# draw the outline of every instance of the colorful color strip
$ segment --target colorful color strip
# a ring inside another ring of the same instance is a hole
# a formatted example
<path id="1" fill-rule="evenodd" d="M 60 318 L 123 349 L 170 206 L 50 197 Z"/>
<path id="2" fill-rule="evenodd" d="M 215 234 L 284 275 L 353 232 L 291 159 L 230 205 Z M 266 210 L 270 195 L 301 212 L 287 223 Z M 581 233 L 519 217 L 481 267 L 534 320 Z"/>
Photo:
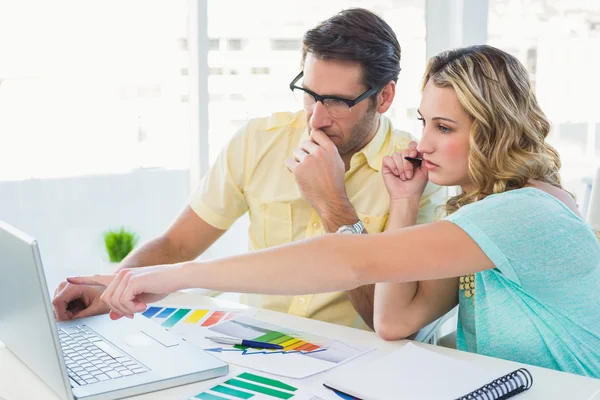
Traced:
<path id="1" fill-rule="evenodd" d="M 230 313 L 222 320 L 225 321 L 226 321 L 238 316 L 238 314 L 234 313 Z"/>
<path id="2" fill-rule="evenodd" d="M 273 344 L 278 344 L 281 342 L 289 340 L 293 338 L 282 333 L 274 331 L 268 333 L 260 336 L 252 340 L 265 342 Z M 235 345 L 234 348 L 241 349 L 248 349 L 248 347 L 239 345 Z"/>
<path id="3" fill-rule="evenodd" d="M 305 346 L 310 344 L 301 340 L 299 342 L 285 348 L 289 351 L 290 350 L 294 350 L 298 351 L 298 349 Z"/>
<path id="4" fill-rule="evenodd" d="M 245 372 L 237 376 L 241 378 L 259 383 L 266 385 L 275 387 L 291 391 L 296 391 L 297 388 L 276 380 L 260 376 Z"/>
<path id="5" fill-rule="evenodd" d="M 289 399 L 295 395 L 292 393 L 283 392 L 278 390 L 272 389 L 247 382 L 236 379 L 231 379 L 225 382 L 226 384 L 244 389 L 250 390 L 255 392 L 264 394 L 282 399 Z"/>
<path id="6" fill-rule="evenodd" d="M 297 338 L 294 338 L 287 341 L 278 344 L 284 347 L 284 350 L 287 350 L 287 348 L 297 343 L 301 342 L 301 340 Z"/>
<path id="7" fill-rule="evenodd" d="M 294 339 L 296 339 L 292 337 L 287 335 L 282 335 L 282 336 L 275 339 L 269 341 L 269 343 L 276 344 L 281 344 L 287 341 Z"/>
<path id="8" fill-rule="evenodd" d="M 156 318 L 166 318 L 170 316 L 176 309 L 174 308 L 165 308 L 161 313 L 156 316 Z"/>
<path id="9" fill-rule="evenodd" d="M 161 310 L 163 309 L 160 307 L 149 307 L 142 315 L 147 318 L 151 318 Z"/>
<path id="10" fill-rule="evenodd" d="M 243 391 L 238 390 L 224 386 L 220 385 L 219 385 L 209 389 L 212 391 L 218 392 L 226 395 L 243 399 L 248 399 L 254 396 L 254 394 Z"/>
<path id="11" fill-rule="evenodd" d="M 195 398 L 201 399 L 204 400 L 229 400 L 229 399 L 219 396 L 214 395 L 209 393 L 204 392 L 195 396 Z"/>
<path id="12" fill-rule="evenodd" d="M 286 336 L 282 333 L 274 331 L 268 332 L 270 333 L 265 334 L 253 339 L 253 340 L 258 341 L 267 342 L 275 344 L 273 341 L 274 340 L 281 337 Z M 289 338 L 291 337 L 287 336 L 285 337 Z"/>
<path id="13" fill-rule="evenodd" d="M 307 343 L 302 346 L 296 348 L 295 350 L 297 351 L 301 351 L 308 352 L 313 351 L 319 349 L 319 346 L 309 343 Z"/>
<path id="14" fill-rule="evenodd" d="M 163 327 L 167 328 L 171 328 L 176 324 L 190 312 L 190 309 L 180 309 L 176 312 L 163 323 L 162 324 Z"/>
<path id="15" fill-rule="evenodd" d="M 319 346 L 304 341 L 298 338 L 292 337 L 284 334 L 280 332 L 272 331 L 266 334 L 265 334 L 253 339 L 253 340 L 267 342 L 269 343 L 282 345 L 284 347 L 283 351 L 290 351 L 292 350 L 308 352 L 309 351 L 313 351 L 319 349 Z M 237 348 L 243 348 L 240 346 L 234 346 Z"/>
<path id="16" fill-rule="evenodd" d="M 216 311 L 200 325 L 203 326 L 210 326 L 216 324 L 225 314 L 225 312 L 221 311 Z"/>
<path id="17" fill-rule="evenodd" d="M 195 310 L 184 322 L 184 323 L 189 324 L 194 324 L 201 320 L 208 312 L 210 310 Z"/>

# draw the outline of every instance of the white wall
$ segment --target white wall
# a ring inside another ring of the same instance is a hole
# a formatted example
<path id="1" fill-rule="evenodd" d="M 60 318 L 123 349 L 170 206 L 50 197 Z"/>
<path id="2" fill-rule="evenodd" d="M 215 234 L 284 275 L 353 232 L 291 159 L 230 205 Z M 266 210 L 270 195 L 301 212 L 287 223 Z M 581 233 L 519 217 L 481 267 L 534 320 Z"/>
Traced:
<path id="1" fill-rule="evenodd" d="M 189 179 L 187 170 L 147 169 L 124 174 L 76 177 L 72 178 L 0 182 L 0 218 L 37 239 L 39 243 L 50 289 L 54 288 L 67 275 L 95 273 L 103 269 L 106 257 L 101 233 L 108 228 L 124 226 L 133 230 L 139 235 L 142 242 L 159 235 L 173 220 L 185 205 L 188 198 Z M 239 253 L 247 250 L 247 219 L 243 218 L 201 258 L 212 257 Z"/>

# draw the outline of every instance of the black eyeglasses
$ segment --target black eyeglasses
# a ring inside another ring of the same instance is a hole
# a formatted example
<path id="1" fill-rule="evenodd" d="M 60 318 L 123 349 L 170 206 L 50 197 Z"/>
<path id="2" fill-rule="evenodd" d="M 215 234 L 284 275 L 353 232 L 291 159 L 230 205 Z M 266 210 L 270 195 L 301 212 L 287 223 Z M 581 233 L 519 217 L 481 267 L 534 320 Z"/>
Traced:
<path id="1" fill-rule="evenodd" d="M 353 100 L 346 99 L 335 96 L 326 95 L 322 96 L 315 93 L 305 88 L 295 85 L 303 76 L 303 72 L 300 72 L 289 85 L 290 89 L 299 103 L 308 111 L 313 110 L 317 102 L 321 102 L 330 114 L 332 116 L 336 118 L 344 118 L 349 116 L 352 107 L 376 93 L 379 91 L 375 88 L 370 88 Z"/>

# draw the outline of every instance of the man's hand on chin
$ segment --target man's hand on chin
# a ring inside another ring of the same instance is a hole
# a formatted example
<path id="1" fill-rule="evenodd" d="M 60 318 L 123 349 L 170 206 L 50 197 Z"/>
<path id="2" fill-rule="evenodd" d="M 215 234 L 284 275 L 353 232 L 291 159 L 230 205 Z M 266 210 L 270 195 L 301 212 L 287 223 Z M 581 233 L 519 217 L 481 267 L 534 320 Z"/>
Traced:
<path id="1" fill-rule="evenodd" d="M 336 146 L 322 130 L 312 130 L 309 140 L 302 142 L 298 148 L 294 150 L 293 157 L 286 159 L 286 166 L 294 175 L 301 194 L 314 209 L 319 213 L 323 211 L 332 203 L 348 202 L 344 183 L 345 167 L 342 159 Z"/>

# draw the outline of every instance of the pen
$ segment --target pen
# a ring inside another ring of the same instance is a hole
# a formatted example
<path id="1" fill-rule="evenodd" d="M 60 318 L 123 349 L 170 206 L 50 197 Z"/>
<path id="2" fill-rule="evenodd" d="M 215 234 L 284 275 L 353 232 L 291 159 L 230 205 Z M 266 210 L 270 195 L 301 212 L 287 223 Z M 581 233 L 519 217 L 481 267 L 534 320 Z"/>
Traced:
<path id="1" fill-rule="evenodd" d="M 418 167 L 420 167 L 422 163 L 423 160 L 421 158 L 405 157 L 403 158 L 410 162 L 414 165 Z"/>
<path id="2" fill-rule="evenodd" d="M 272 349 L 276 349 L 280 350 L 283 349 L 283 346 L 275 344 L 251 340 L 240 339 L 224 337 L 204 337 L 216 343 L 234 345 L 238 345 L 256 348 Z"/>

